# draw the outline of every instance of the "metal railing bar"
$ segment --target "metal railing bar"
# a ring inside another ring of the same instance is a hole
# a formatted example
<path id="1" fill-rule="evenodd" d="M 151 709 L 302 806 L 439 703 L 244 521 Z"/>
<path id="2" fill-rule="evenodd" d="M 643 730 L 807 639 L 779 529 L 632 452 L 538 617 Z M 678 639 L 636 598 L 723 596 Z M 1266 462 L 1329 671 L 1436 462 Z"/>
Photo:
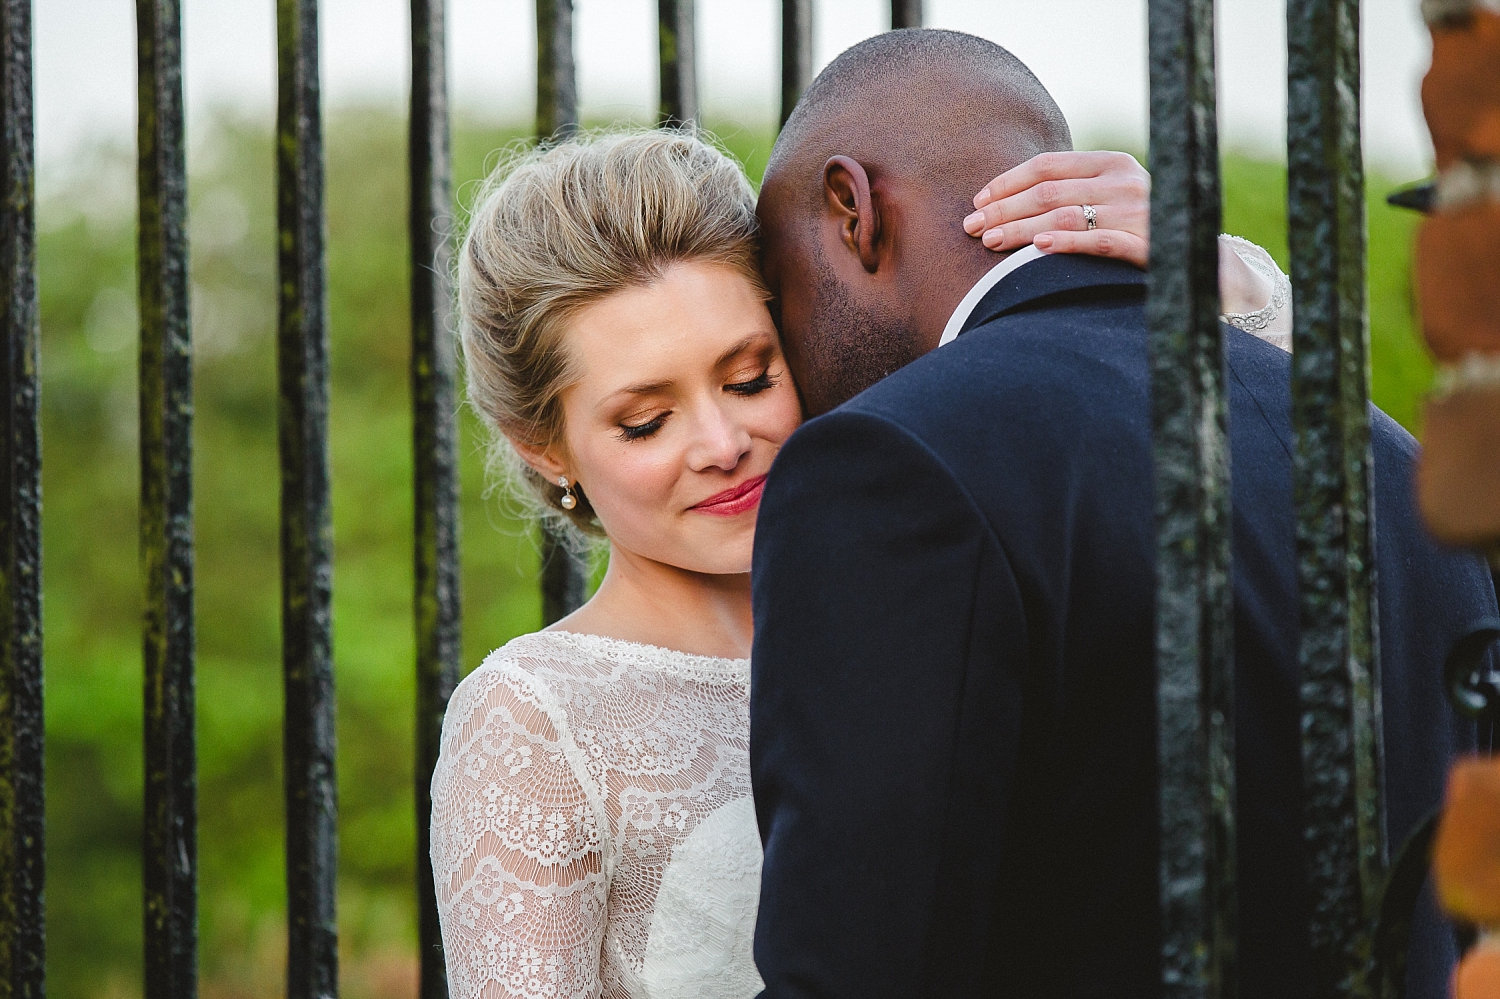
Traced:
<path id="1" fill-rule="evenodd" d="M 587 566 L 584 560 L 548 531 L 544 531 L 541 561 L 541 584 L 543 625 L 551 625 L 581 607 L 587 601 Z"/>
<path id="2" fill-rule="evenodd" d="M 573 0 L 537 0 L 536 12 L 538 65 L 537 78 L 536 133 L 540 139 L 562 136 L 576 130 L 579 124 L 574 46 Z"/>
<path id="3" fill-rule="evenodd" d="M 1294 481 L 1298 518 L 1304 775 L 1309 882 L 1313 893 L 1311 938 L 1322 995 L 1371 996 L 1378 985 L 1371 978 L 1372 937 L 1385 863 L 1384 822 L 1380 798 L 1381 736 L 1369 425 L 1365 277 L 1364 173 L 1360 145 L 1359 0 L 1288 0 L 1288 112 L 1289 232 L 1294 296 L 1293 423 L 1295 435 Z"/>
<path id="4" fill-rule="evenodd" d="M 1158 570 L 1156 644 L 1159 728 L 1163 996 L 1219 999 L 1236 995 L 1235 946 L 1236 915 L 1231 550 L 1232 531 L 1227 398 L 1219 303 L 1217 242 L 1222 210 L 1216 116 L 1213 0 L 1150 0 L 1149 9 L 1151 100 L 1152 243 L 1148 306 L 1152 364 Z"/>
<path id="5" fill-rule="evenodd" d="M 696 121 L 698 117 L 698 99 L 696 53 L 695 10 L 696 0 L 658 0 L 660 88 L 659 119 L 665 124 L 682 124 Z"/>
<path id="6" fill-rule="evenodd" d="M 452 192 L 446 49 L 446 0 L 411 0 L 412 75 L 409 138 L 411 290 L 411 384 L 413 411 L 416 669 L 417 674 L 416 765 L 417 883 L 421 999 L 446 999 L 448 991 L 430 853 L 431 776 L 438 760 L 443 715 L 460 675 L 461 609 L 459 478 L 456 436 L 455 362 L 449 281 L 451 260 Z"/>
<path id="7" fill-rule="evenodd" d="M 279 303 L 278 344 L 283 656 L 285 691 L 284 739 L 288 902 L 288 999 L 327 999 L 337 994 L 335 709 L 331 641 L 332 545 L 327 444 L 329 383 L 325 291 L 323 168 L 316 0 L 278 0 L 278 230 Z"/>
<path id="8" fill-rule="evenodd" d="M 779 123 L 784 125 L 800 97 L 812 80 L 812 0 L 782 0 L 781 81 L 781 101 Z"/>
<path id="9" fill-rule="evenodd" d="M 891 0 L 891 29 L 914 28 L 922 27 L 924 22 L 924 0 Z"/>
<path id="10" fill-rule="evenodd" d="M 190 322 L 180 0 L 137 0 L 139 78 L 138 155 L 140 352 L 139 357 L 141 499 L 140 546 L 145 595 L 143 631 L 145 748 L 144 834 L 143 853 L 145 994 L 152 999 L 190 999 L 197 994 L 197 823 L 196 792 L 194 566 L 192 482 L 192 347 Z"/>
<path id="11" fill-rule="evenodd" d="M 36 259 L 31 0 L 0 0 L 0 215 L 0 313 L 6 339 L 3 414 L 3 512 L 0 516 L 0 611 L 6 618 L 0 665 L 0 997 L 40 999 L 45 993 L 44 827 L 41 576 L 41 500 L 38 367 L 39 331 Z"/>
<path id="12" fill-rule="evenodd" d="M 576 130 L 579 123 L 574 54 L 573 0 L 537 0 L 537 34 L 538 42 L 537 137 L 539 141 L 565 136 Z M 578 609 L 586 599 L 587 569 L 582 560 L 569 550 L 568 546 L 548 529 L 542 531 L 540 583 L 543 623 L 550 625 Z"/>

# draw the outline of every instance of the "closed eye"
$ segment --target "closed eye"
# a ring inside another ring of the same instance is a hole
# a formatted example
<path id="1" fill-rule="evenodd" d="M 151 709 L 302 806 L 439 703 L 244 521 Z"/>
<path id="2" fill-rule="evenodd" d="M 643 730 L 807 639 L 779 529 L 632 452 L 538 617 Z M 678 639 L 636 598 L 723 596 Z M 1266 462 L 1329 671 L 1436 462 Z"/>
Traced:
<path id="1" fill-rule="evenodd" d="M 647 438 L 653 435 L 661 429 L 669 413 L 665 412 L 644 423 L 636 424 L 619 424 L 620 431 L 619 436 L 623 439 L 629 441 Z"/>
<path id="2" fill-rule="evenodd" d="M 729 384 L 725 385 L 725 390 L 742 396 L 753 396 L 774 387 L 779 381 L 771 376 L 769 368 L 753 379 L 747 381 Z"/>

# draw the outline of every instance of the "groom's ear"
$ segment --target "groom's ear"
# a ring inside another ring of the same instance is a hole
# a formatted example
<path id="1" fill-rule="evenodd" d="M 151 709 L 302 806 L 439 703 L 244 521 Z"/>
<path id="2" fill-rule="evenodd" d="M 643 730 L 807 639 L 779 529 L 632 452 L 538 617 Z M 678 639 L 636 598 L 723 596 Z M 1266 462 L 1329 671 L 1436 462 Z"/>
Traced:
<path id="1" fill-rule="evenodd" d="M 843 243 L 858 256 L 866 272 L 874 274 L 878 269 L 879 257 L 877 250 L 880 234 L 880 221 L 874 205 L 869 178 L 863 166 L 851 157 L 836 154 L 826 162 L 823 173 L 824 194 L 828 210 L 839 223 Z"/>

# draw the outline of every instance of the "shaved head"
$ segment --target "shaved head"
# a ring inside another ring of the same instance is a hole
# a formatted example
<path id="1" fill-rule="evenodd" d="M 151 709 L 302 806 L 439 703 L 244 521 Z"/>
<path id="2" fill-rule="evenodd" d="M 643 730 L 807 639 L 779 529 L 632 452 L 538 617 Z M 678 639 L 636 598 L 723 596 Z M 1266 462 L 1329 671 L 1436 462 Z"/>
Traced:
<path id="1" fill-rule="evenodd" d="M 778 138 L 769 161 L 759 203 L 768 283 L 778 298 L 789 359 L 811 415 L 826 411 L 934 347 L 952 309 L 977 279 L 1000 258 L 961 230 L 975 194 L 992 178 L 1042 152 L 1071 149 L 1069 126 L 1049 93 L 1021 61 L 993 42 L 951 30 L 907 29 L 877 35 L 840 54 L 809 86 Z"/>
<path id="2" fill-rule="evenodd" d="M 993 165 L 968 163 L 966 143 L 932 143 L 932 136 L 946 134 L 955 140 L 974 127 L 988 129 L 997 146 L 1008 151 L 1016 166 L 1040 152 L 1072 148 L 1069 126 L 1053 98 L 1021 60 L 994 42 L 961 32 L 932 29 L 902 29 L 876 35 L 849 48 L 830 63 L 808 87 L 781 131 L 767 165 L 766 176 L 806 159 L 831 156 L 834 144 L 843 152 L 873 150 L 876 142 L 907 139 L 903 153 L 916 153 L 931 171 Z M 967 199 L 1001 170 L 991 170 L 963 199 Z"/>

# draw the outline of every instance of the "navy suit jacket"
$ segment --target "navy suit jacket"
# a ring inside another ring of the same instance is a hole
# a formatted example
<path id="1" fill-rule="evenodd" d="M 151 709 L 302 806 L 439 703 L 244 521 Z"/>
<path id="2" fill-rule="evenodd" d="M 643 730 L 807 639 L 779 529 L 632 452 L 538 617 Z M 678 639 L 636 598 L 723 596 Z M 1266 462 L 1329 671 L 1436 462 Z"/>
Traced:
<path id="1" fill-rule="evenodd" d="M 982 299 L 961 336 L 796 432 L 781 450 L 764 492 L 755 551 L 750 764 L 765 861 L 755 952 L 768 997 L 1153 996 L 1159 994 L 1158 840 L 1153 631 L 1155 558 L 1149 369 L 1142 272 L 1112 261 L 1055 255 L 1019 268 Z M 1298 629 L 1288 355 L 1234 329 L 1227 337 L 1232 452 L 1241 996 L 1281 999 L 1311 995 L 1303 868 L 1297 660 Z M 1395 845 L 1439 802 L 1448 760 L 1474 737 L 1447 706 L 1439 674 L 1453 643 L 1495 612 L 1494 586 L 1479 559 L 1438 548 L 1420 528 L 1412 497 L 1413 439 L 1385 415 L 1372 410 L 1389 831 Z M 1453 956 L 1451 936 L 1430 910 L 1418 923 L 1411 975 L 1414 996 L 1441 996 Z"/>

